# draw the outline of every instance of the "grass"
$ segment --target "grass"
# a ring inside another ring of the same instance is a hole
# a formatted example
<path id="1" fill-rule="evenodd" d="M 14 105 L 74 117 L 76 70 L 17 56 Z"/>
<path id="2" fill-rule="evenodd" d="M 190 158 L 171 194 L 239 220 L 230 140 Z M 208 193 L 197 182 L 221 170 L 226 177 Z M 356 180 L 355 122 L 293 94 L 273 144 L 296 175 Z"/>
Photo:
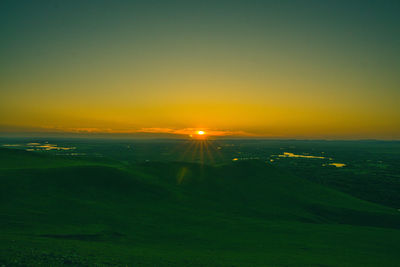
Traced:
<path id="1" fill-rule="evenodd" d="M 396 266 L 399 260 L 400 240 L 400 214 L 397 210 L 372 203 L 298 177 L 282 169 L 256 161 L 239 162 L 218 166 L 211 166 L 179 162 L 171 163 L 153 162 L 125 165 L 112 160 L 76 159 L 0 148 L 1 161 L 0 182 L 1 217 L 0 224 L 0 263 L 6 266 L 252 266 Z"/>

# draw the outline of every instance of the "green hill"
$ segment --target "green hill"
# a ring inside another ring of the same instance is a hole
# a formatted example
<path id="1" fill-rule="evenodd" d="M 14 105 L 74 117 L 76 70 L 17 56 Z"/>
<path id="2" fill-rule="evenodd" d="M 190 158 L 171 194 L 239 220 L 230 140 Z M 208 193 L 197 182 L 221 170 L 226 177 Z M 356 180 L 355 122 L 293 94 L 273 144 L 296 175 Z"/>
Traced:
<path id="1" fill-rule="evenodd" d="M 370 203 L 297 177 L 282 170 L 257 161 L 237 162 L 221 166 L 213 166 L 185 163 L 164 163 L 150 162 L 141 164 L 125 165 L 111 161 L 91 159 L 87 160 L 53 156 L 8 149 L 0 149 L 0 193 L 1 207 L 0 263 L 8 266 L 165 266 L 396 266 L 399 260 L 400 214 L 397 210 Z"/>

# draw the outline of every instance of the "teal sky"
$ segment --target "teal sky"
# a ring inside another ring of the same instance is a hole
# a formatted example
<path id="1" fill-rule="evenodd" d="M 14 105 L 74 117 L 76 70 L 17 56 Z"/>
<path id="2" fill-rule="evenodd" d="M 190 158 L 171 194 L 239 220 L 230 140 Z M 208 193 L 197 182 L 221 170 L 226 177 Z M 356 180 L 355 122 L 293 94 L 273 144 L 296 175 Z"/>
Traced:
<path id="1" fill-rule="evenodd" d="M 2 36 L 0 46 L 0 132 L 52 132 L 141 133 L 151 132 L 185 134 L 196 129 L 204 129 L 217 135 L 232 135 L 299 138 L 367 138 L 400 139 L 400 133 L 400 1 L 0 1 L 0 31 Z"/>

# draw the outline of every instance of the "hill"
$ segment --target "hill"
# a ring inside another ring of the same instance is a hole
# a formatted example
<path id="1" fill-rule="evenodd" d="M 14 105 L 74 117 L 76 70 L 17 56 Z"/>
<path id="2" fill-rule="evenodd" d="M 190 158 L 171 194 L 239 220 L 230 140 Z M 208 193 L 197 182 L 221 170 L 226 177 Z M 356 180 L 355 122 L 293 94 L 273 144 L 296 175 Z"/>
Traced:
<path id="1" fill-rule="evenodd" d="M 1 161 L 0 182 L 1 217 L 0 262 L 5 265 L 22 266 L 30 265 L 73 266 L 177 266 L 396 266 L 400 258 L 397 253 L 400 248 L 400 214 L 397 210 L 370 203 L 297 177 L 281 169 L 256 161 L 237 162 L 220 166 L 211 166 L 178 162 L 174 163 L 151 162 L 127 165 L 105 160 L 68 158 L 0 148 Z"/>

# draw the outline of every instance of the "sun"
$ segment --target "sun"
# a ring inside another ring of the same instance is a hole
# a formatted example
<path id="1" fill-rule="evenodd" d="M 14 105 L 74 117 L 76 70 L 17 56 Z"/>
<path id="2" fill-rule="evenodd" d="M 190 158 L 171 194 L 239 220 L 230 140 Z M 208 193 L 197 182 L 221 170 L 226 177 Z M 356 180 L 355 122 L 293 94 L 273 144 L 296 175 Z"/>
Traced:
<path id="1" fill-rule="evenodd" d="M 194 131 L 191 135 L 190 133 L 189 137 L 195 140 L 205 140 L 207 138 L 208 134 L 206 131 L 202 130 L 198 130 Z"/>

